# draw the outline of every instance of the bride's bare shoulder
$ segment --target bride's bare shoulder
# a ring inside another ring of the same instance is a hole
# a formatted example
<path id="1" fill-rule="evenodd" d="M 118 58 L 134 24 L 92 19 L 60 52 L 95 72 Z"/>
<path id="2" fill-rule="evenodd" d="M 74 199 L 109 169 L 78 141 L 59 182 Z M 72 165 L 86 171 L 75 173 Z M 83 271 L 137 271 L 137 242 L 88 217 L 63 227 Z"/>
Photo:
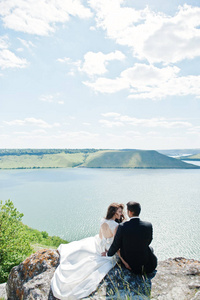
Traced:
<path id="1" fill-rule="evenodd" d="M 107 223 L 106 221 L 102 223 L 100 229 L 100 237 L 103 236 L 106 238 L 109 238 L 113 236 L 113 233 L 108 223 L 108 221 Z"/>

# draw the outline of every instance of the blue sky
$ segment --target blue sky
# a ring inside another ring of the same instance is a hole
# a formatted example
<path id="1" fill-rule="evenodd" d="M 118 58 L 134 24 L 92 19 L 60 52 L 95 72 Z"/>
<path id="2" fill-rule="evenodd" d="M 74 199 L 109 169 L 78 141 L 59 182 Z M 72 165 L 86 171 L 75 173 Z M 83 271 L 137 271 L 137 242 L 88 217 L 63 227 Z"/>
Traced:
<path id="1" fill-rule="evenodd" d="M 0 148 L 106 148 L 161 149 L 200 148 L 200 76 L 199 72 L 200 60 L 200 5 L 198 0 L 184 1 L 153 1 L 93 0 L 86 1 L 72 0 L 0 0 Z"/>

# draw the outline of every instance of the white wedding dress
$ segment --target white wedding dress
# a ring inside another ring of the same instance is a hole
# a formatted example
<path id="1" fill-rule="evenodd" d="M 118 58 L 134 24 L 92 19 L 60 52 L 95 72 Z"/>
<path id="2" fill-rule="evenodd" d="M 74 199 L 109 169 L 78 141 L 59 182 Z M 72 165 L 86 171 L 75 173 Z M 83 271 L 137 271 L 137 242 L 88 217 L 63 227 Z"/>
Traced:
<path id="1" fill-rule="evenodd" d="M 67 244 L 61 244 L 58 249 L 60 256 L 60 263 L 55 272 L 51 282 L 51 286 L 54 296 L 59 299 L 64 300 L 68 299 L 69 300 L 81 299 L 88 296 L 90 294 L 95 290 L 100 282 L 110 270 L 113 268 L 117 261 L 117 257 L 102 257 L 101 253 L 108 250 L 113 241 L 113 237 L 100 239 L 99 235 L 87 238 Z M 113 220 L 108 220 L 104 219 L 101 224 L 107 223 L 113 234 L 118 224 Z"/>

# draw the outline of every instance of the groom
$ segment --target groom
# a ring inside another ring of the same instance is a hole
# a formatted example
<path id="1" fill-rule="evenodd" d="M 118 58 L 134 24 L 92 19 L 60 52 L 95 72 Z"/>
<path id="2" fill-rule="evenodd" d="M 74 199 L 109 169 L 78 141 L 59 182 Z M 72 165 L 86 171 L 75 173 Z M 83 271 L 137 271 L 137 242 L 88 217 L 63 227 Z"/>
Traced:
<path id="1" fill-rule="evenodd" d="M 140 212 L 141 208 L 140 204 L 136 202 L 127 202 L 127 212 L 130 220 L 124 223 L 120 224 L 116 233 L 114 240 L 107 253 L 102 253 L 102 256 L 113 256 L 120 248 L 120 253 L 122 258 L 127 262 L 130 267 L 132 272 L 136 274 L 150 273 L 156 269 L 157 263 L 157 259 L 153 252 L 153 249 L 149 246 L 152 240 L 152 224 L 148 222 L 141 221 L 139 217 Z"/>

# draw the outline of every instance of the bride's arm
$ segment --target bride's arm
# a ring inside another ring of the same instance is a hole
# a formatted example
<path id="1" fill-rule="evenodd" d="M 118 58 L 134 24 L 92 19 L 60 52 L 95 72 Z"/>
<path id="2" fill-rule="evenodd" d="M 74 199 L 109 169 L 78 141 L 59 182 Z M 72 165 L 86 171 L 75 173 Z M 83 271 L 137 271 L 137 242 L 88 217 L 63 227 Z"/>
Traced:
<path id="1" fill-rule="evenodd" d="M 131 270 L 131 267 L 129 265 L 121 256 L 120 250 L 118 250 L 117 253 L 120 259 L 124 265 L 127 269 Z"/>

